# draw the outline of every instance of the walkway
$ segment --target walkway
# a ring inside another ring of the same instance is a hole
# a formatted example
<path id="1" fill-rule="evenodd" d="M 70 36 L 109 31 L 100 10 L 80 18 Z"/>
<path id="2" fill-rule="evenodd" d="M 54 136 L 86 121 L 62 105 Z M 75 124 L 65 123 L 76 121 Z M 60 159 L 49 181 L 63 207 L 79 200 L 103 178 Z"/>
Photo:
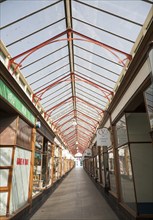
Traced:
<path id="1" fill-rule="evenodd" d="M 69 175 L 65 178 L 61 185 L 60 185 L 43 205 L 33 216 L 31 220 L 69 220 L 118 220 L 118 218 L 94 185 L 82 167 L 79 167 L 72 170 Z"/>

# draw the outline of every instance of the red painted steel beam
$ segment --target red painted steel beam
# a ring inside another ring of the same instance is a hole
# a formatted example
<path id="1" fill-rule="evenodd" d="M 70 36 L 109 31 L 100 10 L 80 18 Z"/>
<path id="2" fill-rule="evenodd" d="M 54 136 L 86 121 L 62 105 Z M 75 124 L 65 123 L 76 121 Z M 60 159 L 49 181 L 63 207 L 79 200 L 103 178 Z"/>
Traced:
<path id="1" fill-rule="evenodd" d="M 91 139 L 91 136 L 89 136 L 85 137 L 85 136 L 79 133 L 78 136 L 78 141 L 81 137 L 82 139 L 87 141 Z"/>
<path id="2" fill-rule="evenodd" d="M 71 136 L 72 137 L 67 140 L 64 141 L 68 144 L 66 145 L 71 145 L 69 144 L 74 143 L 75 145 L 76 139 L 75 138 Z"/>
<path id="3" fill-rule="evenodd" d="M 60 128 L 69 122 L 73 120 L 74 117 L 72 117 L 72 118 L 68 120 L 62 124 L 56 127 L 56 129 Z"/>
<path id="4" fill-rule="evenodd" d="M 75 74 L 75 75 L 77 79 L 81 79 L 82 81 L 92 85 L 93 86 L 97 88 L 103 92 L 107 93 L 109 95 L 113 95 L 113 91 L 110 90 L 102 86 L 101 86 L 94 82 L 88 79 L 86 79 L 86 78 L 81 76 L 76 73 Z"/>
<path id="5" fill-rule="evenodd" d="M 59 130 L 61 131 L 57 134 L 61 134 L 62 133 L 63 134 L 67 131 L 73 127 L 73 125 L 71 125 L 71 126 L 63 130 Z"/>
<path id="6" fill-rule="evenodd" d="M 73 100 L 69 100 L 73 98 L 71 97 L 70 97 L 68 98 L 54 106 L 46 111 L 46 114 L 50 114 L 48 113 L 52 114 L 50 113 L 52 112 L 59 107 L 65 104 L 66 103 L 70 102 L 71 101 Z"/>
<path id="7" fill-rule="evenodd" d="M 66 34 L 67 34 L 67 30 L 63 32 L 62 32 L 59 34 L 45 41 L 30 49 L 10 59 L 9 62 L 8 69 L 9 69 L 12 63 L 16 64 L 14 61 L 19 58 L 24 56 L 25 54 L 25 56 L 19 63 L 15 69 L 14 72 L 15 74 L 15 70 L 16 71 L 18 67 L 21 67 L 22 62 L 33 53 L 45 46 L 52 43 L 53 41 Z"/>
<path id="8" fill-rule="evenodd" d="M 69 74 L 65 76 L 51 84 L 44 88 L 33 94 L 33 101 L 35 97 L 36 98 L 37 96 L 38 100 L 38 101 L 42 99 L 42 97 L 44 94 L 46 92 L 50 89 L 61 83 L 66 81 L 67 79 L 67 77 L 71 76 Z"/>
<path id="9" fill-rule="evenodd" d="M 81 98 L 77 97 L 76 98 L 82 102 L 88 104 L 86 105 L 90 106 L 95 109 L 99 110 L 100 112 L 99 111 L 99 115 L 101 111 L 102 114 L 104 111 L 104 110 L 88 102 Z"/>
<path id="10" fill-rule="evenodd" d="M 68 137 L 72 135 L 70 134 L 76 134 L 76 130 L 74 130 L 72 131 L 67 134 L 62 136 L 62 137 L 66 139 L 65 137 L 66 137 L 70 138 Z"/>
<path id="11" fill-rule="evenodd" d="M 82 37 L 83 38 L 84 38 L 95 44 L 107 49 L 108 50 L 114 55 L 111 50 L 112 50 L 121 54 L 125 55 L 127 58 L 127 59 L 132 60 L 132 55 L 129 54 L 116 48 L 103 43 L 87 36 L 80 33 L 71 29 L 67 31 L 73 32 L 72 33 Z M 118 57 L 116 54 L 115 56 L 118 58 Z"/>
<path id="12" fill-rule="evenodd" d="M 88 134 L 82 131 L 83 130 L 78 130 L 78 134 L 81 132 L 82 133 L 90 137 L 91 137 L 91 133 L 90 136 L 88 132 Z"/>
<path id="13" fill-rule="evenodd" d="M 88 119 L 96 122 L 97 124 L 98 122 L 98 120 L 96 120 L 93 118 L 83 113 L 78 110 L 76 111 Z"/>
<path id="14" fill-rule="evenodd" d="M 88 130 L 87 131 L 92 133 L 93 134 L 95 133 L 85 127 L 79 124 L 76 126 L 83 128 L 84 130 Z"/>
<path id="15" fill-rule="evenodd" d="M 110 100 L 109 96 L 113 96 L 114 95 L 113 91 L 110 91 L 110 90 L 95 83 L 81 76 L 80 76 L 76 73 L 75 72 L 76 77 L 76 81 L 79 80 L 84 82 L 88 84 L 93 86 L 94 87 L 95 87 L 101 91 L 104 95 L 101 95 L 105 98 L 108 99 L 109 102 Z"/>
<path id="16" fill-rule="evenodd" d="M 68 116 L 73 112 L 75 111 L 73 110 L 71 110 L 71 111 L 67 113 L 61 117 L 57 119 L 54 121 L 53 120 L 53 124 L 55 124 L 59 121 Z"/>
<path id="17" fill-rule="evenodd" d="M 118 49 L 110 46 L 94 39 L 82 34 L 71 29 L 67 29 L 66 31 L 62 32 L 59 34 L 45 41 L 30 49 L 10 59 L 9 61 L 8 70 L 13 62 L 15 64 L 17 65 L 13 73 L 14 74 L 18 67 L 21 67 L 23 61 L 33 53 L 38 50 L 47 45 L 52 43 L 66 40 L 67 41 L 80 40 L 90 42 L 95 44 L 104 48 L 114 55 L 120 62 L 121 63 L 125 66 L 124 62 L 120 59 L 118 55 L 114 53 L 114 51 L 125 55 L 127 60 L 128 59 L 131 60 L 132 58 L 133 57 L 129 54 L 125 53 L 125 52 Z M 18 63 L 19 64 L 15 63 L 15 60 L 24 56 L 24 58 Z M 80 39 L 78 38 L 71 38 L 72 33 L 73 34 L 75 34 L 81 37 Z M 68 37 L 67 38 L 59 39 L 57 39 L 66 34 L 67 34 Z"/>
<path id="18" fill-rule="evenodd" d="M 92 124 L 88 122 L 77 116 L 78 119 L 87 124 L 93 127 L 94 128 L 95 128 L 97 127 Z"/>

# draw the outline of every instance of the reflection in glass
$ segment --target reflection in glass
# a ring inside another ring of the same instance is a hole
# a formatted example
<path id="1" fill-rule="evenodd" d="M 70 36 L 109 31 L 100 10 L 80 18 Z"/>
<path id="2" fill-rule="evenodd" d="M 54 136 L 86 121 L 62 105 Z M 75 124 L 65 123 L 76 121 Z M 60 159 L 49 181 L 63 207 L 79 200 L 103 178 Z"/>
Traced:
<path id="1" fill-rule="evenodd" d="M 152 131 L 153 129 L 153 82 L 145 92 L 145 98 L 146 106 L 148 113 L 150 124 Z"/>
<path id="2" fill-rule="evenodd" d="M 114 160 L 114 155 L 112 150 L 108 151 L 108 159 L 109 173 L 110 183 L 110 187 L 111 191 L 115 192 L 116 194 L 116 186 L 115 175 Z"/>
<path id="3" fill-rule="evenodd" d="M 136 204 L 134 191 L 134 187 L 132 175 L 131 162 L 129 151 L 129 147 L 126 145 L 118 149 L 119 161 L 120 174 L 121 182 L 122 197 L 122 201 L 128 205 L 131 208 L 135 210 L 136 210 Z"/>
<path id="4" fill-rule="evenodd" d="M 102 179 L 102 183 L 104 187 L 105 185 L 105 176 L 104 165 L 104 161 L 103 152 L 101 155 L 101 165 Z"/>
<path id="5" fill-rule="evenodd" d="M 41 191 L 39 190 L 41 190 L 43 186 L 42 175 L 42 158 L 43 136 L 41 135 L 37 132 L 36 135 L 35 150 L 34 163 L 33 180 L 33 195 L 34 195 L 39 192 Z"/>
<path id="6" fill-rule="evenodd" d="M 135 185 L 137 198 L 138 208 L 139 213 L 144 214 L 151 214 L 153 210 L 152 208 L 153 206 L 153 169 L 152 171 L 153 165 L 153 148 L 151 143 L 135 143 L 131 144 L 130 145 L 131 156 L 132 162 L 134 175 L 135 181 Z"/>
<path id="7" fill-rule="evenodd" d="M 124 115 L 118 122 L 116 125 L 117 139 L 117 145 L 120 146 L 128 142 L 127 131 L 125 117 Z"/>
<path id="8" fill-rule="evenodd" d="M 146 142 L 151 141 L 149 133 L 150 129 L 148 121 L 147 114 L 145 113 L 128 113 L 126 114 L 126 118 L 128 133 L 128 138 L 130 142 Z"/>

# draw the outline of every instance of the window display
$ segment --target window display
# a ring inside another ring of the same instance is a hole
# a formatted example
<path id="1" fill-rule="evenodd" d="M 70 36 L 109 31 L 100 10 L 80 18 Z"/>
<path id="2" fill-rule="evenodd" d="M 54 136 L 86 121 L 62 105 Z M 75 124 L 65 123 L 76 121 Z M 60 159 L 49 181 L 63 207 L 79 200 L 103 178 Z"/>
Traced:
<path id="1" fill-rule="evenodd" d="M 111 148 L 108 152 L 108 161 L 109 171 L 110 185 L 110 190 L 115 193 L 116 193 L 116 186 L 115 173 L 114 160 L 114 156 L 113 151 Z"/>
<path id="2" fill-rule="evenodd" d="M 144 94 L 146 106 L 146 111 L 147 109 L 150 125 L 151 129 L 153 132 L 153 82 L 145 92 Z"/>
<path id="3" fill-rule="evenodd" d="M 36 133 L 35 150 L 34 163 L 34 167 L 33 184 L 33 194 L 35 194 L 39 192 L 41 190 L 43 186 L 42 173 L 42 162 L 43 146 L 43 136 L 38 133 Z"/>
<path id="4" fill-rule="evenodd" d="M 134 189 L 134 185 L 133 181 L 131 165 L 131 160 L 130 156 L 129 149 L 128 145 L 124 145 L 126 146 L 121 147 L 118 149 L 119 163 L 120 174 L 121 182 L 122 201 L 126 203 L 129 207 L 135 210 L 136 210 L 136 201 Z"/>
<path id="5" fill-rule="evenodd" d="M 117 146 L 120 146 L 128 142 L 127 132 L 126 123 L 125 116 L 123 116 L 118 122 L 116 125 L 117 140 Z"/>

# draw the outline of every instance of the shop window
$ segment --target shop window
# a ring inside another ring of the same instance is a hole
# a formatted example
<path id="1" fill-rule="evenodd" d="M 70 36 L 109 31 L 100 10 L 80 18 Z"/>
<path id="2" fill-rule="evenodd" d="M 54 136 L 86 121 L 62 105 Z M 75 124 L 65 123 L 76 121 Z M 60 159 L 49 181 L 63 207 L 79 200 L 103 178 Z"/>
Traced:
<path id="1" fill-rule="evenodd" d="M 124 146 L 119 148 L 118 149 L 119 163 L 120 175 L 121 183 L 122 201 L 126 204 L 131 208 L 135 210 L 136 212 L 136 202 L 135 198 L 134 185 L 132 176 L 131 161 L 129 150 L 128 144 Z"/>
<path id="2" fill-rule="evenodd" d="M 42 174 L 43 186 L 45 186 L 49 185 L 51 178 L 51 142 L 50 144 L 46 138 L 44 138 L 43 149 L 43 155 L 42 170 Z"/>
<path id="3" fill-rule="evenodd" d="M 115 193 L 116 193 L 116 187 L 115 172 L 114 161 L 114 157 L 113 150 L 110 149 L 108 152 L 108 161 L 109 171 L 110 185 L 110 190 Z"/>
<path id="4" fill-rule="evenodd" d="M 146 113 L 128 113 L 127 112 L 126 117 L 128 132 L 128 136 L 129 142 L 146 142 L 151 141 L 151 139 L 149 133 L 150 130 L 148 121 Z"/>
<path id="5" fill-rule="evenodd" d="M 33 184 L 33 194 L 35 194 L 39 192 L 42 188 L 43 187 L 42 172 L 42 163 L 43 147 L 43 136 L 41 135 L 37 132 L 36 134 L 35 149 L 34 166 Z"/>
<path id="6" fill-rule="evenodd" d="M 151 143 L 131 143 L 130 146 L 132 162 L 134 175 L 136 191 L 138 207 L 138 212 L 141 214 L 153 214 L 153 208 L 152 210 L 153 204 L 153 148 Z"/>
<path id="7" fill-rule="evenodd" d="M 150 124 L 151 129 L 153 132 L 153 82 L 145 92 L 144 94 L 146 107 L 147 111 Z"/>
<path id="8" fill-rule="evenodd" d="M 117 140 L 117 146 L 120 146 L 126 144 L 128 141 L 127 131 L 126 124 L 125 116 L 123 116 L 118 122 L 116 125 Z"/>

